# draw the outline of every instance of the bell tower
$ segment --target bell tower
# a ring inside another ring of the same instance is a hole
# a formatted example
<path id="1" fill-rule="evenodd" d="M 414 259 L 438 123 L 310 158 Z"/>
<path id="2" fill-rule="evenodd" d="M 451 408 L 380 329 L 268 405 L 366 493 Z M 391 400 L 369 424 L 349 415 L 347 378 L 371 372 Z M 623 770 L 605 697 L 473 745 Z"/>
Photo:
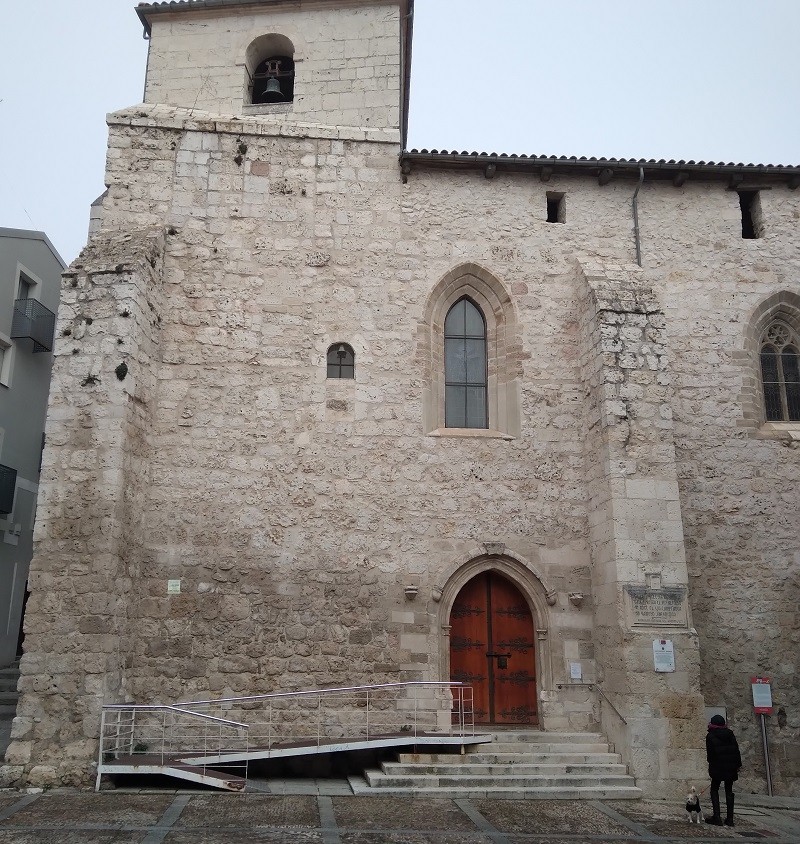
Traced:
<path id="1" fill-rule="evenodd" d="M 147 105 L 166 105 L 222 117 L 252 117 L 272 122 L 385 130 L 404 136 L 410 69 L 412 0 L 317 0 L 311 3 L 276 0 L 193 0 L 183 3 L 143 3 L 136 8 L 150 42 L 144 100 Z"/>

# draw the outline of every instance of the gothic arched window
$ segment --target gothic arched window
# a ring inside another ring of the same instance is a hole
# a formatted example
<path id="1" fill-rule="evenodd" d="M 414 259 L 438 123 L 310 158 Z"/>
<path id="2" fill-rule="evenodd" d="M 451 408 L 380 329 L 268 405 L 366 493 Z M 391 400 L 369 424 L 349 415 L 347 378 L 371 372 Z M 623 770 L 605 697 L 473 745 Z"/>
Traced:
<path id="1" fill-rule="evenodd" d="M 761 339 L 760 358 L 766 421 L 800 421 L 800 341 L 787 323 L 777 320 L 768 326 Z"/>
<path id="2" fill-rule="evenodd" d="M 448 311 L 445 321 L 444 341 L 445 347 L 445 426 L 457 428 L 488 428 L 486 323 L 482 311 L 466 296 L 458 300 Z"/>
<path id="3" fill-rule="evenodd" d="M 342 343 L 335 343 L 329 347 L 327 354 L 327 377 L 338 379 L 354 379 L 354 351 L 350 345 Z"/>

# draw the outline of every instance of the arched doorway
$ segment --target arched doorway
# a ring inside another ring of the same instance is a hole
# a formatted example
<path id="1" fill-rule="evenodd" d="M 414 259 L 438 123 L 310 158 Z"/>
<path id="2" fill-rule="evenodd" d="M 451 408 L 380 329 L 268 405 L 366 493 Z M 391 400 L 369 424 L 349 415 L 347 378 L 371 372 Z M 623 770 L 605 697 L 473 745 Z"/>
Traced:
<path id="1" fill-rule="evenodd" d="M 528 602 L 518 588 L 507 578 L 492 569 L 478 574 L 462 587 L 453 604 L 450 615 L 450 680 L 468 683 L 473 687 L 476 724 L 538 724 L 534 622 Z"/>

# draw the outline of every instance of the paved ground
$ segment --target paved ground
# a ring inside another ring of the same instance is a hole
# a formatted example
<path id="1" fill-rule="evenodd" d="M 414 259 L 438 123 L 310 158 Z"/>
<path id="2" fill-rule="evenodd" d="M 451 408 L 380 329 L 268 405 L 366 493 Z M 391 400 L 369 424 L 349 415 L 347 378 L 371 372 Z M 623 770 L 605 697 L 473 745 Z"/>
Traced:
<path id="1" fill-rule="evenodd" d="M 346 795 L 333 784 L 307 782 L 286 787 L 283 794 L 234 794 L 176 791 L 116 791 L 99 793 L 62 789 L 36 794 L 0 790 L 0 844 L 201 844 L 282 844 L 286 842 L 319 842 L 323 844 L 555 844 L 657 842 L 661 844 L 680 842 L 770 842 L 774 844 L 800 843 L 800 801 L 763 799 L 742 807 L 734 829 L 688 824 L 680 805 L 640 801 L 582 802 L 442 799 L 358 796 Z"/>

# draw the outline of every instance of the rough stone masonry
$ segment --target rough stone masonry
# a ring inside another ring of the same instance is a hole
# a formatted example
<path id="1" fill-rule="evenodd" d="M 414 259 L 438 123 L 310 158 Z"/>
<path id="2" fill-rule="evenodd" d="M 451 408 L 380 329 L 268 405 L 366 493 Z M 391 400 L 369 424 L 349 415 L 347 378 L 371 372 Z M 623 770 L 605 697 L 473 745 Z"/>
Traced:
<path id="1" fill-rule="evenodd" d="M 776 710 L 769 720 L 774 787 L 781 794 L 800 794 L 800 517 L 800 424 L 765 422 L 759 365 L 760 336 L 772 319 L 800 327 L 800 195 L 792 168 L 645 167 L 637 199 L 642 267 L 636 264 L 631 202 L 640 174 L 638 166 L 451 158 L 438 154 L 402 154 L 407 2 L 196 2 L 143 8 L 151 37 L 145 103 L 109 116 L 107 192 L 86 249 L 64 275 L 17 713 L 1 782 L 42 785 L 91 781 L 103 702 L 148 703 L 399 680 L 449 680 L 449 612 L 463 583 L 483 571 L 496 571 L 516 584 L 535 618 L 537 720 L 544 729 L 604 731 L 648 794 L 679 793 L 704 779 L 704 706 L 724 706 L 745 755 L 741 788 L 764 789 L 760 738 L 750 699 L 750 676 L 771 677 Z M 479 305 L 486 320 L 489 424 L 485 429 L 448 428 L 444 418 L 443 323 L 448 307 L 463 294 Z M 295 98 L 291 104 L 248 104 L 246 72 L 277 33 L 295 49 Z M 340 342 L 355 350 L 355 379 L 326 378 L 326 350 Z M 742 239 L 741 184 L 758 194 L 759 238 Z M 674 643 L 675 672 L 654 671 L 653 640 Z M 562 201 L 562 222 L 547 222 L 547 202 Z"/>

